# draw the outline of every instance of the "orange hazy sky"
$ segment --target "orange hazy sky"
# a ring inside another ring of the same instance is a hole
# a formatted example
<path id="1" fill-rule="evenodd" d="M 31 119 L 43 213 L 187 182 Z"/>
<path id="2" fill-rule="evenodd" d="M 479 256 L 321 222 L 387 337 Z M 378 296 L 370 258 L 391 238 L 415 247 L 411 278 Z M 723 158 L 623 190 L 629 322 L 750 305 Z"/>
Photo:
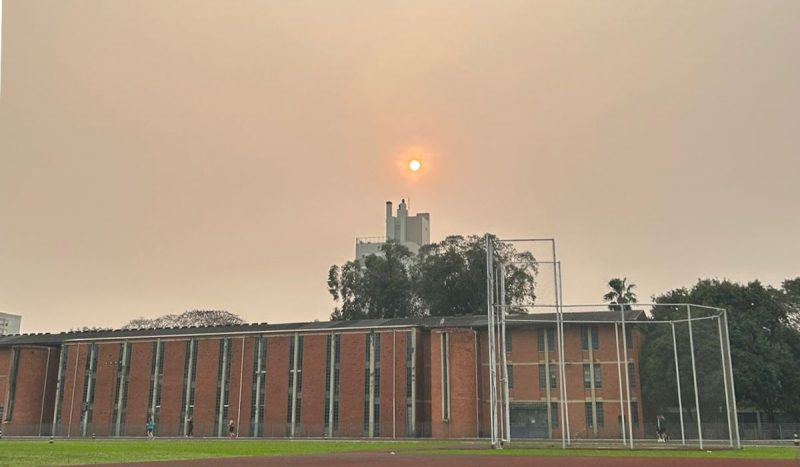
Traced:
<path id="1" fill-rule="evenodd" d="M 431 212 L 434 241 L 454 232 L 556 237 L 564 267 L 564 295 L 566 302 L 599 302 L 609 278 L 623 275 L 638 284 L 641 299 L 707 276 L 772 283 L 800 274 L 800 4 L 797 0 L 646 1 L 405 1 L 4 0 L 0 110 L 0 310 L 23 314 L 23 331 L 61 330 L 77 326 L 118 326 L 135 317 L 174 313 L 194 308 L 230 310 L 248 320 L 276 322 L 327 319 L 333 305 L 324 286 L 329 265 L 353 258 L 355 236 L 383 235 L 384 201 L 410 197 L 413 211 Z M 412 178 L 400 167 L 411 147 L 423 155 L 424 169 Z"/>

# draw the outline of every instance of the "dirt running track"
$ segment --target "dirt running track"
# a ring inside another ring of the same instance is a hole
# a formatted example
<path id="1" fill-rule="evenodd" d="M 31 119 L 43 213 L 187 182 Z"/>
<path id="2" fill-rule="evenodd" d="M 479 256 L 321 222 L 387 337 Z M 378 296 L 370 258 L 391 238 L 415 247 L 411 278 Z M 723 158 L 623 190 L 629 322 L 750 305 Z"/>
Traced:
<path id="1" fill-rule="evenodd" d="M 425 466 L 440 467 L 518 467 L 527 466 L 566 467 L 755 467 L 800 467 L 800 460 L 766 460 L 685 458 L 575 457 L 534 457 L 512 456 L 423 455 L 405 454 L 392 455 L 387 453 L 348 453 L 340 454 L 281 457 L 283 456 L 211 459 L 130 464 L 114 464 L 114 466 L 159 466 L 172 465 L 189 467 L 214 466 L 269 466 L 308 467 L 417 467 Z"/>

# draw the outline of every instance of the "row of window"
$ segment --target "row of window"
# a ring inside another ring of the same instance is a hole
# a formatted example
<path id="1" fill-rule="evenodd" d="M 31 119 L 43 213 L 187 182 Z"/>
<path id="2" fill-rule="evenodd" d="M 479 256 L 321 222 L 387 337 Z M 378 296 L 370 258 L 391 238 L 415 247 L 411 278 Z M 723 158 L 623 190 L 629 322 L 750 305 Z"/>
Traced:
<path id="1" fill-rule="evenodd" d="M 591 402 L 589 401 L 584 403 L 585 425 L 586 429 L 603 428 L 605 424 L 604 409 L 604 403 L 601 401 Z M 637 426 L 639 422 L 638 405 L 636 401 L 630 401 L 631 407 L 632 423 Z"/>
<path id="2" fill-rule="evenodd" d="M 553 352 L 557 341 L 556 327 L 546 327 L 537 329 L 537 352 Z M 594 351 L 600 350 L 600 342 L 598 328 L 597 326 L 583 326 L 581 329 L 581 347 L 583 351 L 588 351 L 590 347 Z M 512 333 L 507 333 L 505 339 L 505 348 L 506 352 L 511 352 L 513 347 L 512 340 Z M 626 327 L 626 342 L 628 350 L 632 349 L 632 327 Z"/>
<path id="3" fill-rule="evenodd" d="M 548 382 L 551 389 L 558 387 L 557 368 L 556 364 L 552 363 L 548 365 L 542 364 L 538 364 L 539 380 L 539 389 L 545 389 L 548 387 Z M 602 378 L 601 365 L 597 363 L 592 364 L 583 364 L 583 376 L 584 388 L 588 389 L 592 387 L 592 371 L 594 374 L 594 388 L 602 388 Z M 636 387 L 636 377 L 635 366 L 633 362 L 628 362 L 628 369 L 630 384 L 631 388 Z M 507 369 L 508 375 L 509 388 L 514 388 L 514 366 L 509 364 Z M 549 367 L 549 374 L 547 370 Z"/>

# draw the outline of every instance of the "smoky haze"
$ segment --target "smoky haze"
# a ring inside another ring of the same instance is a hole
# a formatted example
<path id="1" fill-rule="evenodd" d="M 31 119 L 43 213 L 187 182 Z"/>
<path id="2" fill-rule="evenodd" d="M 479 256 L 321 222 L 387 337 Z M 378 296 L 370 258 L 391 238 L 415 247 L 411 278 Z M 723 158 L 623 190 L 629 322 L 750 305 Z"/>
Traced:
<path id="1" fill-rule="evenodd" d="M 4 0 L 0 110 L 0 310 L 23 314 L 24 331 L 60 330 L 82 325 L 118 326 L 135 317 L 176 313 L 193 308 L 229 310 L 251 321 L 279 322 L 327 319 L 333 305 L 324 285 L 328 266 L 353 258 L 355 236 L 383 235 L 384 201 L 411 197 L 411 212 L 430 212 L 433 241 L 455 232 L 557 237 L 564 268 L 564 299 L 571 302 L 599 302 L 611 277 L 626 276 L 638 285 L 641 299 L 707 276 L 772 283 L 800 274 L 800 182 L 800 114 L 800 1 L 531 1 L 275 2 L 184 0 Z M 413 177 L 402 167 L 409 153 L 421 155 L 423 170 Z"/>

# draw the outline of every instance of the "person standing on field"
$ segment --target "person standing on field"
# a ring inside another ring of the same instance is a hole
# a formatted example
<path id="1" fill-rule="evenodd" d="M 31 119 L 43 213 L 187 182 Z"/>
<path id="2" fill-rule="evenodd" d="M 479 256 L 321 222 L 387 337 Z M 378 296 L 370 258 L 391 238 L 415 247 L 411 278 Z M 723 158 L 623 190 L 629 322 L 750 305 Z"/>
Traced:
<path id="1" fill-rule="evenodd" d="M 234 418 L 231 418 L 228 424 L 229 433 L 230 439 L 234 439 L 236 430 L 235 429 L 235 423 L 233 419 Z"/>
<path id="2" fill-rule="evenodd" d="M 147 436 L 150 440 L 154 439 L 154 433 L 155 423 L 152 417 L 149 417 L 146 423 L 146 430 Z"/>
<path id="3" fill-rule="evenodd" d="M 193 437 L 193 430 L 194 426 L 193 417 L 189 417 L 187 420 L 187 429 L 186 436 L 190 438 Z"/>

